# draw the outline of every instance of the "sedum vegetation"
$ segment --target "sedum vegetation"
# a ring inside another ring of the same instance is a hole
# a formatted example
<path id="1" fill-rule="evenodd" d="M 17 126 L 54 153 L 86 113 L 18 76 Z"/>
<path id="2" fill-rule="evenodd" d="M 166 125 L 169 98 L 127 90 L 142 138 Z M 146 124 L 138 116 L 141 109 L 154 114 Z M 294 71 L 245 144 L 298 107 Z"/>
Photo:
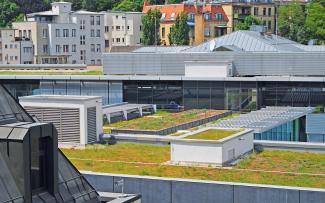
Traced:
<path id="1" fill-rule="evenodd" d="M 234 168 L 189 167 L 174 165 L 168 165 L 167 163 L 170 159 L 170 147 L 156 145 L 123 143 L 111 146 L 103 145 L 99 145 L 87 146 L 86 149 L 62 149 L 65 154 L 75 165 L 80 170 L 111 173 L 164 177 L 181 178 L 221 181 L 240 182 L 262 184 L 280 185 L 304 187 L 325 188 L 325 154 L 283 151 L 278 150 L 270 151 L 267 150 L 259 153 L 254 153 L 240 162 Z"/>

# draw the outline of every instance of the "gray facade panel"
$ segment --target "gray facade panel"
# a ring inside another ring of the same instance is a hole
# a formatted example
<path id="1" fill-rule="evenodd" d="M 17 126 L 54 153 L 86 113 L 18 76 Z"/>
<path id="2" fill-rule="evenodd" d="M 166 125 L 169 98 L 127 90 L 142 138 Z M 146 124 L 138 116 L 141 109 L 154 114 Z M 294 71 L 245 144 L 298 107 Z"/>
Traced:
<path id="1" fill-rule="evenodd" d="M 237 76 L 263 76 L 267 75 L 274 76 L 325 76 L 325 52 L 287 52 L 283 53 L 273 52 L 264 53 L 248 52 L 224 52 L 198 53 L 188 52 L 186 53 L 124 53 L 104 54 L 104 73 L 113 75 L 117 74 L 134 75 L 138 74 L 157 75 L 184 75 L 185 69 L 184 61 L 233 61 L 234 67 L 235 68 L 234 73 Z"/>

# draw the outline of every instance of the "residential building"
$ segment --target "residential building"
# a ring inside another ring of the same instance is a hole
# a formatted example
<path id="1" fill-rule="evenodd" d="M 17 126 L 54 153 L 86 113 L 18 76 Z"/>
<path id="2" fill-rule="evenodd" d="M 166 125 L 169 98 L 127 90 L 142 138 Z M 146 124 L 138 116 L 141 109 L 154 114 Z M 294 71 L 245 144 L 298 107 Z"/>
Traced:
<path id="1" fill-rule="evenodd" d="M 126 12 L 112 11 L 104 12 L 104 21 L 105 31 L 104 35 L 105 41 L 105 52 L 109 52 L 113 46 L 139 46 L 141 43 L 141 19 L 144 14 L 140 12 Z"/>
<path id="2" fill-rule="evenodd" d="M 146 13 L 150 10 L 159 9 L 162 15 L 160 21 L 160 40 L 162 45 L 170 45 L 168 37 L 170 33 L 175 22 L 176 18 L 179 14 L 183 12 L 188 15 L 188 19 L 187 23 L 190 27 L 189 36 L 190 40 L 190 44 L 198 44 L 213 38 L 227 34 L 227 26 L 228 18 L 221 5 L 217 4 L 209 4 L 189 2 L 185 2 L 177 4 L 155 5 L 150 5 L 148 1 L 144 1 L 143 13 Z"/>
<path id="3" fill-rule="evenodd" d="M 41 12 L 28 14 L 25 22 L 17 22 L 13 23 L 13 28 L 18 29 L 15 36 L 23 38 L 28 38 L 32 40 L 34 47 L 34 63 L 45 64 L 66 64 L 64 63 L 95 65 L 101 65 L 101 56 L 104 49 L 104 16 L 102 13 L 98 13 L 85 11 L 71 11 L 71 3 L 67 2 L 54 2 L 50 11 Z"/>
<path id="4" fill-rule="evenodd" d="M 27 38 L 21 38 L 15 37 L 15 29 L 0 29 L 0 64 L 28 64 L 32 63 L 33 57 L 33 49 L 32 42 Z"/>
<path id="5" fill-rule="evenodd" d="M 275 8 L 276 8 L 274 3 L 272 1 L 268 0 L 255 1 L 245 0 L 243 1 L 232 0 L 228 1 L 224 1 L 220 2 L 221 5 L 226 14 L 228 19 L 229 19 L 227 26 L 229 32 L 230 32 L 234 31 L 237 23 L 242 22 L 244 21 L 247 16 L 255 16 L 260 19 L 263 25 L 267 27 L 267 31 L 274 33 L 275 31 L 275 27 L 276 17 L 275 12 L 276 12 Z"/>

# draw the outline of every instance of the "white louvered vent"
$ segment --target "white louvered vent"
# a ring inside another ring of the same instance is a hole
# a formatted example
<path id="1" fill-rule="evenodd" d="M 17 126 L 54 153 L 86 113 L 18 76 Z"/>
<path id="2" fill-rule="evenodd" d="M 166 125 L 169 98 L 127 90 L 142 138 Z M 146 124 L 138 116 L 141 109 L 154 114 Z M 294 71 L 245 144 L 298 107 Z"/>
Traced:
<path id="1" fill-rule="evenodd" d="M 56 128 L 58 132 L 58 142 L 67 143 L 80 143 L 80 114 L 79 109 L 75 108 L 49 108 L 24 106 L 25 110 L 31 115 L 36 117 L 40 122 L 49 123 L 53 123 Z"/>
<path id="2" fill-rule="evenodd" d="M 87 140 L 88 144 L 91 143 L 96 142 L 97 138 L 97 134 L 96 113 L 96 107 L 91 107 L 87 109 L 87 120 L 88 138 Z"/>

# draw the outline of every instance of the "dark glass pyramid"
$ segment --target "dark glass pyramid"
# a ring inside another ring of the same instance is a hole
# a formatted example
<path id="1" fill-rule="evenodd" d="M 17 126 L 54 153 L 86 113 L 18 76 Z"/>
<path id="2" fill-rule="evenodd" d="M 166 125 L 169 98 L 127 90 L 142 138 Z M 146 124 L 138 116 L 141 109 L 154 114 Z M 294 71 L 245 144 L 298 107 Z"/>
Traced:
<path id="1" fill-rule="evenodd" d="M 19 104 L 9 93 L 4 87 L 0 85 L 0 203 L 54 203 L 58 202 L 67 203 L 73 203 L 77 202 L 84 203 L 99 203 L 99 195 L 81 174 L 57 147 L 57 133 L 53 124 L 48 124 L 36 123 L 33 119 Z"/>

